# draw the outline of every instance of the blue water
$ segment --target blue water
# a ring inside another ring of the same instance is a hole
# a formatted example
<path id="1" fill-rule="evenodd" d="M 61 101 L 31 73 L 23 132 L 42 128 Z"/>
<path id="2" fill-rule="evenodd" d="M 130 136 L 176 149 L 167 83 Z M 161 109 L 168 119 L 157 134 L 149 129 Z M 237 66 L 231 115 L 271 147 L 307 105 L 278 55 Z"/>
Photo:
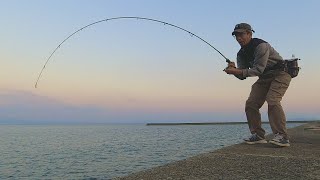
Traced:
<path id="1" fill-rule="evenodd" d="M 184 126 L 156 126 L 134 125 L 20 125 L 0 125 L 0 179 L 109 179 L 115 177 L 122 176 L 164 164 L 221 148 L 229 145 L 238 143 L 249 134 L 247 124 L 241 125 L 218 125 Z M 264 124 L 264 127 L 269 134 L 271 132 L 268 124 Z M 289 129 L 290 128 L 301 124 L 288 124 Z"/>

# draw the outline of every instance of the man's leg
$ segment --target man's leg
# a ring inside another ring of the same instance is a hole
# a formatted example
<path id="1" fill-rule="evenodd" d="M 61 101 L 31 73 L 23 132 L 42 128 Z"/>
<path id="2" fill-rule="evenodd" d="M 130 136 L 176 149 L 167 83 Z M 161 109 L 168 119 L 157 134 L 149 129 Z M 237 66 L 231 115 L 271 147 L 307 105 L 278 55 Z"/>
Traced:
<path id="1" fill-rule="evenodd" d="M 291 80 L 291 76 L 287 73 L 282 71 L 277 74 L 275 78 L 271 83 L 270 88 L 267 94 L 266 100 L 268 104 L 268 115 L 271 128 L 274 134 L 279 134 L 283 136 L 284 138 L 288 139 L 287 131 L 286 126 L 286 117 L 280 102 L 286 91 L 289 86 Z"/>
<path id="2" fill-rule="evenodd" d="M 248 99 L 246 102 L 245 110 L 249 127 L 250 130 L 252 134 L 256 133 L 260 137 L 264 138 L 265 132 L 261 125 L 261 115 L 259 110 L 265 102 L 267 93 L 269 88 L 268 81 L 260 78 L 252 85 L 252 88 Z"/>

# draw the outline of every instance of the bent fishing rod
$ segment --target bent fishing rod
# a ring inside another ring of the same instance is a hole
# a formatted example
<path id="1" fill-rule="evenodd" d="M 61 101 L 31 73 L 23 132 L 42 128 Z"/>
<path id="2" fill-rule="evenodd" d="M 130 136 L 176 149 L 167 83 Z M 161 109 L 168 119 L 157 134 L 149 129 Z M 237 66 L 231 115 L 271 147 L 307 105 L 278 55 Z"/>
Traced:
<path id="1" fill-rule="evenodd" d="M 186 32 L 192 36 L 197 38 L 208 45 L 221 55 L 226 61 L 228 63 L 232 62 L 217 49 L 212 45 L 208 42 L 199 36 L 183 28 L 176 25 L 159 20 L 150 18 L 133 16 L 126 16 L 124 17 L 117 17 L 109 18 L 97 21 L 82 27 L 71 34 L 60 43 L 54 50 L 47 59 L 38 76 L 37 80 L 35 84 L 35 88 L 37 88 L 40 78 L 41 78 L 45 68 L 52 57 L 55 53 L 62 45 L 64 43 L 70 38 L 74 35 L 83 30 L 89 27 L 97 24 L 114 20 L 127 19 L 132 19 L 141 20 L 150 21 L 163 24 L 166 25 L 179 29 Z"/>

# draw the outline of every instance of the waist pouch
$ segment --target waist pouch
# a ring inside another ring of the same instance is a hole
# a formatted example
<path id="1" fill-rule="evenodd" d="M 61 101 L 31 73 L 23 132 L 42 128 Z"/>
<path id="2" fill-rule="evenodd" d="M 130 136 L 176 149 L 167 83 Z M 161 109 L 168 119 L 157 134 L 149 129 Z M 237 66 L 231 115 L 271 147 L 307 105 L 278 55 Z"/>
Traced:
<path id="1" fill-rule="evenodd" d="M 286 72 L 293 78 L 297 76 L 299 76 L 298 75 L 300 68 L 298 65 L 298 60 L 300 60 L 299 58 L 295 58 L 293 59 L 289 59 L 281 61 L 280 61 L 275 65 L 271 67 L 266 68 L 264 72 L 266 72 L 272 70 L 281 70 Z"/>
<path id="2" fill-rule="evenodd" d="M 295 58 L 293 59 L 284 60 L 284 71 L 286 72 L 293 78 L 297 76 L 298 76 L 298 75 L 300 68 L 298 65 L 298 60 L 301 60 L 297 58 Z"/>

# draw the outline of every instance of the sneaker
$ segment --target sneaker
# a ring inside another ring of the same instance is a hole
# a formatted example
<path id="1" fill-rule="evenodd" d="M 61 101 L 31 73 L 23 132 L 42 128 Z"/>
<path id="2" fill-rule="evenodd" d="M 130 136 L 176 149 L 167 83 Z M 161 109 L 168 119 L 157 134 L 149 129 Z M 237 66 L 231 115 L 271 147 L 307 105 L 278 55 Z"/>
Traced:
<path id="1" fill-rule="evenodd" d="M 289 140 L 284 138 L 283 136 L 279 134 L 275 134 L 275 136 L 271 141 L 270 139 L 269 143 L 279 146 L 283 147 L 287 147 L 291 145 L 290 144 Z"/>
<path id="2" fill-rule="evenodd" d="M 259 136 L 255 133 L 253 134 L 248 138 L 244 139 L 244 140 L 246 143 L 251 145 L 252 144 L 262 144 L 267 143 L 266 139 Z"/>

